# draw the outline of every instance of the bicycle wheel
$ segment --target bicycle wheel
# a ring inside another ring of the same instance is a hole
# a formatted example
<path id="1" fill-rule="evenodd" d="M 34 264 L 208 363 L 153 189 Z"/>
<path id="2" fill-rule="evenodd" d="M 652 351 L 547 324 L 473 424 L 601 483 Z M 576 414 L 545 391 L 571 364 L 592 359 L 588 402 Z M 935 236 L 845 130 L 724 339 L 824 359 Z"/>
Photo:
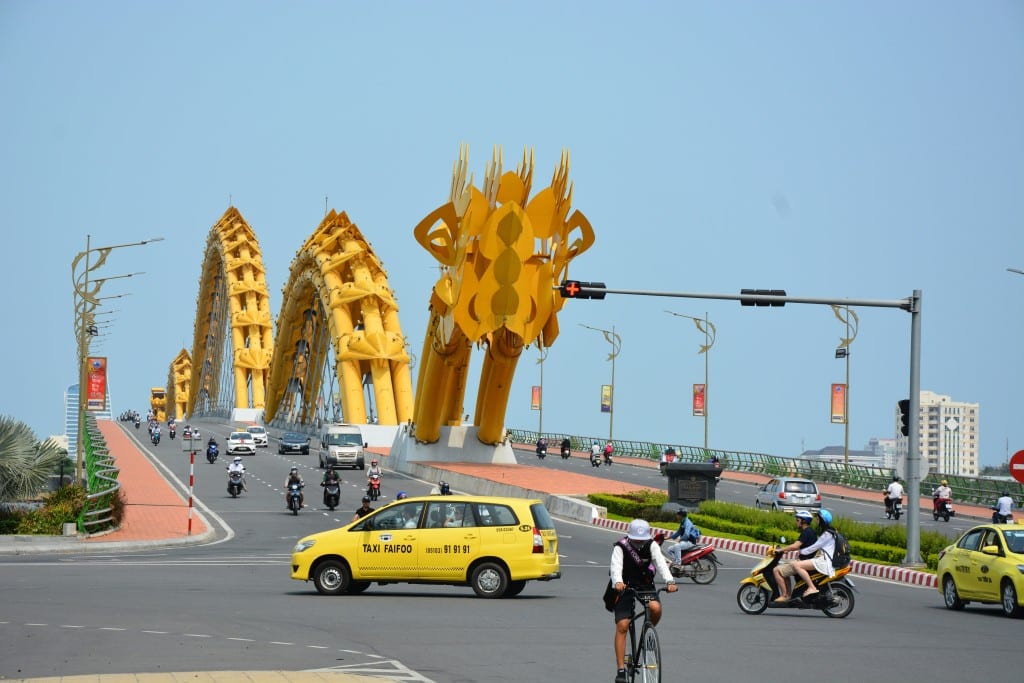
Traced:
<path id="1" fill-rule="evenodd" d="M 635 675 L 633 680 L 642 683 L 661 683 L 660 658 L 660 646 L 657 631 L 653 625 L 646 623 L 641 633 L 640 647 L 635 665 Z"/>

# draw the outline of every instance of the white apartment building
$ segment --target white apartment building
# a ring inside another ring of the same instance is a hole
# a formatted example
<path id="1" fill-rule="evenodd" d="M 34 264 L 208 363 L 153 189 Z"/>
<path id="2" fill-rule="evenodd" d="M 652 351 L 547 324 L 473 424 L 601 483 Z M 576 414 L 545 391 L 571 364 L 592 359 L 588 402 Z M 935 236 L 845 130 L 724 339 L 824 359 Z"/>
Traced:
<path id="1" fill-rule="evenodd" d="M 920 413 L 916 422 L 920 437 L 921 474 L 931 473 L 952 474 L 977 477 L 979 468 L 978 412 L 979 404 L 952 401 L 951 397 L 928 391 L 920 391 Z M 897 460 L 905 463 L 909 438 L 900 434 L 900 416 L 898 405 L 895 410 Z M 912 415 L 909 427 L 914 428 Z"/>

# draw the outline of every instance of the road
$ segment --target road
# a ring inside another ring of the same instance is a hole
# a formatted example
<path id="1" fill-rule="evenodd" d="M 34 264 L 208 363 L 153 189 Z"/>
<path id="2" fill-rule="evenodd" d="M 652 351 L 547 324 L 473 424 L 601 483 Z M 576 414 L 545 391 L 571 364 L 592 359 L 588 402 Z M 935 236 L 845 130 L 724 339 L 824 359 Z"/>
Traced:
<path id="1" fill-rule="evenodd" d="M 600 604 L 614 532 L 558 520 L 563 578 L 549 583 L 533 583 L 516 599 L 488 601 L 476 598 L 469 588 L 394 585 L 371 588 L 361 596 L 320 597 L 310 585 L 290 580 L 287 561 L 292 544 L 302 535 L 347 520 L 361 493 L 363 472 L 349 474 L 340 513 L 320 509 L 316 485 L 308 508 L 294 518 L 285 509 L 280 489 L 289 467 L 298 462 L 309 482 L 319 478 L 314 456 L 277 456 L 273 444 L 250 459 L 250 492 L 235 501 L 224 492 L 224 463 L 196 465 L 196 499 L 233 530 L 229 538 L 205 546 L 102 555 L 0 557 L 0 577 L 4 598 L 0 614 L 0 677 L 13 678 L 97 673 L 235 669 L 338 670 L 373 673 L 398 681 L 610 681 L 613 676 L 611 619 Z M 833 620 L 809 611 L 774 610 L 759 616 L 743 615 L 735 604 L 738 581 L 758 559 L 722 551 L 719 578 L 707 587 L 686 582 L 678 593 L 665 597 L 666 616 L 660 627 L 667 681 L 691 678 L 703 681 L 767 680 L 818 683 L 826 673 L 805 663 L 827 651 L 829 673 L 850 680 L 889 674 L 936 682 L 975 680 L 980 670 L 995 680 L 1018 680 L 1020 622 L 1009 621 L 994 607 L 970 607 L 960 614 L 944 610 L 938 591 L 858 578 L 857 607 L 847 620 Z M 187 473 L 187 458 L 166 440 L 154 450 L 180 476 Z M 399 487 L 418 494 L 431 485 L 388 474 L 383 482 L 387 501 Z M 609 474 L 623 476 L 633 468 L 613 467 Z M 950 656 L 951 646 L 971 656 Z"/>

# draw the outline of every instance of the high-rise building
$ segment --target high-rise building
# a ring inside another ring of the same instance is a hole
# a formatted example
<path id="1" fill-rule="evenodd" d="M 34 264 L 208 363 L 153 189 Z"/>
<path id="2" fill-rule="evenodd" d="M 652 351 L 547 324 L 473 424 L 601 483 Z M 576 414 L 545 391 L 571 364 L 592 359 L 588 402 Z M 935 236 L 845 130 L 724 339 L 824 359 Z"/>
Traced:
<path id="1" fill-rule="evenodd" d="M 930 391 L 920 391 L 920 413 L 917 420 L 917 427 L 920 437 L 921 474 L 931 473 L 952 474 L 967 476 L 977 476 L 979 468 L 978 459 L 979 448 L 978 427 L 979 404 L 953 401 L 949 396 L 940 395 Z M 901 463 L 905 462 L 909 438 L 900 434 L 898 406 L 895 411 L 897 458 Z M 914 417 L 910 415 L 910 429 L 914 428 Z"/>
<path id="2" fill-rule="evenodd" d="M 77 460 L 78 415 L 79 409 L 79 384 L 68 385 L 64 396 L 65 424 L 65 434 L 68 444 L 68 457 Z M 108 390 L 106 395 L 104 411 L 93 411 L 96 419 L 112 419 L 111 414 L 110 395 Z"/>

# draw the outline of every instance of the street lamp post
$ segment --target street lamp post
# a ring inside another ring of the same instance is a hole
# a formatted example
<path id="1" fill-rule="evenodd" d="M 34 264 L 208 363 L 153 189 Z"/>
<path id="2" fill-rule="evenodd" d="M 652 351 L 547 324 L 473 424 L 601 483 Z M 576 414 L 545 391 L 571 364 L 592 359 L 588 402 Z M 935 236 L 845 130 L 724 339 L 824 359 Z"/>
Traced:
<path id="1" fill-rule="evenodd" d="M 93 311 L 100 304 L 98 294 L 104 282 L 108 280 L 131 277 L 139 273 L 134 273 L 93 280 L 91 289 L 89 274 L 102 266 L 112 251 L 120 248 L 143 245 L 164 240 L 162 236 L 141 241 L 93 248 L 91 244 L 91 235 L 87 235 L 86 249 L 76 255 L 72 262 L 71 271 L 74 295 L 82 300 L 81 306 L 76 302 L 75 306 L 76 318 L 76 334 L 78 345 L 79 387 L 79 401 L 77 419 L 78 426 L 76 441 L 76 482 L 82 482 L 83 449 L 83 420 L 87 406 L 85 380 L 90 341 L 94 333 L 98 334 L 94 321 Z M 84 258 L 84 268 L 79 274 L 78 265 Z M 96 261 L 92 262 L 91 254 L 98 254 Z"/>
<path id="2" fill-rule="evenodd" d="M 850 346 L 858 333 L 859 319 L 855 311 L 851 311 L 848 305 L 846 306 L 830 305 L 837 318 L 846 325 L 846 338 L 841 337 L 841 342 L 835 353 L 835 357 L 845 359 L 846 371 L 843 414 L 844 430 L 844 466 L 849 466 L 849 407 L 850 385 Z"/>
<path id="3" fill-rule="evenodd" d="M 685 318 L 694 321 L 697 329 L 705 335 L 705 344 L 699 348 L 698 354 L 705 354 L 705 374 L 703 415 L 704 421 L 704 448 L 706 452 L 708 448 L 708 405 L 709 383 L 709 352 L 716 339 L 716 327 L 709 321 L 707 311 L 704 318 L 698 318 L 682 314 L 667 310 L 664 311 L 674 316 Z"/>
<path id="4" fill-rule="evenodd" d="M 544 372 L 543 374 L 544 363 L 551 347 L 538 346 L 539 354 L 539 358 L 537 361 L 540 367 L 540 384 L 538 402 L 538 440 L 543 436 L 543 414 L 544 392 Z"/>
<path id="5" fill-rule="evenodd" d="M 611 362 L 611 376 L 609 410 L 609 442 L 613 441 L 613 422 L 615 398 L 615 359 L 621 350 L 621 337 L 615 333 L 613 325 L 611 330 L 607 330 L 586 325 L 580 324 L 584 328 L 600 332 L 602 333 L 606 341 L 609 342 L 612 348 L 608 358 Z"/>

